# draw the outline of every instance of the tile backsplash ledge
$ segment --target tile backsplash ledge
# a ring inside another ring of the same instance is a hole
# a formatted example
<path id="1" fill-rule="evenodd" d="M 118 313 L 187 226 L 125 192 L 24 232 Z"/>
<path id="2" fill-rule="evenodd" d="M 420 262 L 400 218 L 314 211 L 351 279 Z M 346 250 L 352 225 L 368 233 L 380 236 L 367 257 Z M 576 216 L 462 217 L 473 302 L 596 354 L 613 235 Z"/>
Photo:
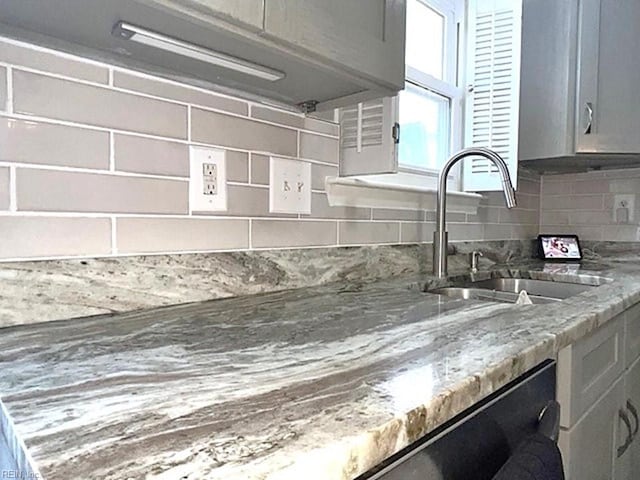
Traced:
<path id="1" fill-rule="evenodd" d="M 339 129 L 336 124 L 131 71 L 10 39 L 0 38 L 0 234 L 0 261 L 251 250 L 431 242 L 434 225 L 434 212 L 328 206 L 323 179 L 338 174 Z M 448 228 L 451 241 L 527 239 L 538 234 L 540 176 L 524 171 L 519 178 L 518 209 L 505 210 L 501 192 L 486 194 L 476 215 L 450 214 Z M 228 176 L 228 211 L 212 215 L 190 214 L 188 205 L 189 147 L 192 143 L 226 149 Z M 272 153 L 312 164 L 312 210 L 310 215 L 286 215 L 269 213 L 269 158 Z"/>

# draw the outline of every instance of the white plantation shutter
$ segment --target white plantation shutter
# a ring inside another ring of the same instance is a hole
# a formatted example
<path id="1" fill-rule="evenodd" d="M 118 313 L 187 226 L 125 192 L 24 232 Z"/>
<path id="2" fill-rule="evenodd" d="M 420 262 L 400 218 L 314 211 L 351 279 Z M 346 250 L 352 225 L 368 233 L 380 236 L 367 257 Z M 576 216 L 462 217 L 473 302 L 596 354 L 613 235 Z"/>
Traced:
<path id="1" fill-rule="evenodd" d="M 398 129 L 397 125 L 398 111 L 397 97 L 387 97 L 360 103 L 352 107 L 339 109 L 340 137 L 340 176 L 388 173 L 396 173 L 398 169 L 398 154 L 397 149 Z"/>
<path id="2" fill-rule="evenodd" d="M 517 155 L 518 133 L 522 0 L 469 0 L 467 72 L 467 96 L 465 106 L 465 146 L 483 146 L 497 151 L 508 164 L 512 182 L 516 187 L 518 162 Z M 498 171 L 492 163 L 480 157 L 465 160 L 463 171 L 464 191 L 490 191 L 502 189 Z"/>

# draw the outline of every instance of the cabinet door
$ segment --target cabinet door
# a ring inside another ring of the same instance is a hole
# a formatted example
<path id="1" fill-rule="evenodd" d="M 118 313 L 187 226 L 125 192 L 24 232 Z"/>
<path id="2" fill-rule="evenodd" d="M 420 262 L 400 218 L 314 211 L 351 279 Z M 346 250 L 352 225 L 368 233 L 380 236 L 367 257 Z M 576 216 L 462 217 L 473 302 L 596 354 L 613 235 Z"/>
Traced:
<path id="1" fill-rule="evenodd" d="M 584 153 L 640 153 L 640 95 L 636 92 L 640 81 L 640 64 L 637 60 L 637 53 L 640 49 L 640 2 L 636 0 L 581 0 L 580 5 L 578 56 L 576 144 L 576 151 Z"/>
<path id="2" fill-rule="evenodd" d="M 615 459 L 617 454 L 619 424 L 618 417 L 624 394 L 624 383 L 621 377 L 608 392 L 596 402 L 584 417 L 570 430 L 561 430 L 559 444 L 562 453 L 566 476 L 567 480 L 608 480 L 617 479 Z"/>
<path id="3" fill-rule="evenodd" d="M 364 74 L 373 80 L 388 85 L 389 89 L 401 90 L 404 85 L 404 61 L 406 0 L 265 0 L 265 36 L 301 50 L 317 59 L 325 59 L 335 63 L 338 68 L 346 68 L 357 74 Z"/>
<path id="4" fill-rule="evenodd" d="M 558 355 L 558 374 L 557 397 L 562 407 L 561 412 L 561 426 L 565 428 L 572 428 L 576 423 L 624 372 L 624 316 L 621 315 L 583 339 L 561 350 Z"/>
<path id="5" fill-rule="evenodd" d="M 155 4 L 166 9 L 178 11 L 185 14 L 199 17 L 205 20 L 210 17 L 218 18 L 233 23 L 248 27 L 252 30 L 262 30 L 263 24 L 263 0 L 142 0 L 146 3 Z"/>
<path id="6" fill-rule="evenodd" d="M 638 359 L 628 371 L 625 378 L 626 382 L 626 397 L 625 402 L 629 402 L 627 406 L 633 430 L 638 427 L 638 420 L 637 415 L 640 410 L 640 359 Z M 640 431 L 636 433 L 633 441 L 624 456 L 623 468 L 625 469 L 625 479 L 634 480 L 640 477 Z"/>

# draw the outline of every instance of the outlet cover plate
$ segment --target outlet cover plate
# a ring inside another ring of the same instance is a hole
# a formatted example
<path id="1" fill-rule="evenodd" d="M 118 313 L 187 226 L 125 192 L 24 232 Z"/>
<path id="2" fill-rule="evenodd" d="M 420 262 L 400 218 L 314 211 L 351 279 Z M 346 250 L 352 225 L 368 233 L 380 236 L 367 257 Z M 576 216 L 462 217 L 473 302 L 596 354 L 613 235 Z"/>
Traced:
<path id="1" fill-rule="evenodd" d="M 227 211 L 226 163 L 226 156 L 224 150 L 202 147 L 190 146 L 190 170 L 189 193 L 189 212 L 204 212 Z M 212 180 L 216 185 L 211 185 Z"/>
<path id="2" fill-rule="evenodd" d="M 614 199 L 613 211 L 612 213 L 614 222 L 625 224 L 633 223 L 635 215 L 635 194 L 615 194 Z"/>
<path id="3" fill-rule="evenodd" d="M 269 192 L 270 203 L 269 207 L 271 213 L 300 214 L 311 214 L 311 164 L 307 162 L 297 160 L 275 157 L 270 157 L 270 181 Z"/>

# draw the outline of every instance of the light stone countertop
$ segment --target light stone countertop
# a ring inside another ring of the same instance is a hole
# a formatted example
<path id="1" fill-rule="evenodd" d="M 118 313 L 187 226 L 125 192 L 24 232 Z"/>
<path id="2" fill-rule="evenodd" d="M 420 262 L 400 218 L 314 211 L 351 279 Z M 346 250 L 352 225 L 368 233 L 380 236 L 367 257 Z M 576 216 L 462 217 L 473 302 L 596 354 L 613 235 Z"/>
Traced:
<path id="1" fill-rule="evenodd" d="M 3 328 L 0 337 L 0 394 L 7 414 L 44 479 L 159 479 L 298 480 L 351 480 L 557 352 L 595 329 L 640 300 L 640 261 L 626 257 L 622 263 L 594 264 L 565 274 L 561 265 L 552 274 L 530 266 L 497 270 L 496 274 L 548 279 L 590 281 L 590 275 L 601 275 L 614 281 L 559 303 L 527 306 L 455 300 L 421 292 L 419 286 L 433 281 L 427 277 L 405 277 L 368 284 L 354 282 L 160 308 L 122 314 Z M 479 279 L 491 274 L 480 271 Z"/>

